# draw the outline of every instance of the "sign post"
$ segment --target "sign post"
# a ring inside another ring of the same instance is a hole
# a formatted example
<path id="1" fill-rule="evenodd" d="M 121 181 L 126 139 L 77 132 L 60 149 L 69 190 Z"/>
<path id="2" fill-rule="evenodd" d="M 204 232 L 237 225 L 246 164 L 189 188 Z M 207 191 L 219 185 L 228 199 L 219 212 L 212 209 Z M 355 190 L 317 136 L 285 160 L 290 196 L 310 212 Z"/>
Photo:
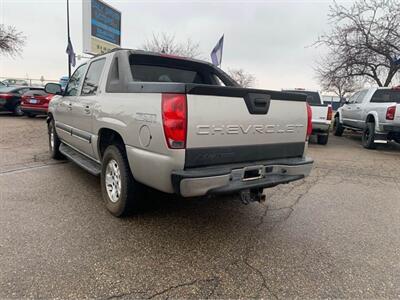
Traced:
<path id="1" fill-rule="evenodd" d="M 112 7 L 101 0 L 83 0 L 83 52 L 87 54 L 92 54 L 92 55 L 104 53 L 121 46 L 121 12 Z"/>

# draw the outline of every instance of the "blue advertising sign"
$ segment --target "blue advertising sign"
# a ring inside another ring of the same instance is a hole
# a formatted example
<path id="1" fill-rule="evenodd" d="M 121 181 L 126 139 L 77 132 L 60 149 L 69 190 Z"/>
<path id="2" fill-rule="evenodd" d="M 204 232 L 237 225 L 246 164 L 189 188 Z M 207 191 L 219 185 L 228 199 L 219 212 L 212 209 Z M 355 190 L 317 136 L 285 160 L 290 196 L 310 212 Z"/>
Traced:
<path id="1" fill-rule="evenodd" d="M 121 45 L 121 13 L 101 1 L 97 0 L 91 0 L 91 35 L 100 39 L 117 45 Z"/>

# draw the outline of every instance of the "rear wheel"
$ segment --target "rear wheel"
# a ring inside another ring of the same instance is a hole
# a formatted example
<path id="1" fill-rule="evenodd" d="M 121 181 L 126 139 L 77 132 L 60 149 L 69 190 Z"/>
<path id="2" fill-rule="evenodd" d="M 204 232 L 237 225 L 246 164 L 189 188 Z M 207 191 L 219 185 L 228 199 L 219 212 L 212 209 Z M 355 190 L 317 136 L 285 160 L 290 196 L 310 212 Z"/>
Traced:
<path id="1" fill-rule="evenodd" d="M 374 149 L 376 148 L 376 144 L 374 143 L 375 137 L 375 123 L 371 122 L 367 122 L 363 132 L 362 139 L 362 143 L 364 148 L 370 149 Z"/>
<path id="2" fill-rule="evenodd" d="M 48 124 L 49 146 L 50 156 L 54 159 L 61 159 L 64 157 L 63 156 L 59 150 L 59 149 L 61 142 L 59 139 L 55 129 L 55 124 L 53 119 L 52 118 Z"/>
<path id="3" fill-rule="evenodd" d="M 30 113 L 25 113 L 25 116 L 26 114 L 29 118 L 33 118 L 37 115 Z"/>
<path id="4" fill-rule="evenodd" d="M 21 107 L 20 103 L 17 103 L 13 110 L 14 115 L 18 116 L 22 116 L 24 114 L 21 108 Z"/>
<path id="5" fill-rule="evenodd" d="M 333 127 L 333 131 L 335 136 L 342 136 L 343 132 L 344 132 L 344 128 L 340 122 L 339 117 L 340 116 L 335 116 L 334 121 Z"/>
<path id="6" fill-rule="evenodd" d="M 326 145 L 328 143 L 329 135 L 330 134 L 325 134 L 327 135 L 318 135 L 317 138 L 317 143 L 321 145 Z"/>
<path id="7" fill-rule="evenodd" d="M 112 145 L 107 147 L 104 153 L 102 161 L 101 182 L 102 196 L 106 203 L 106 206 L 110 213 L 117 217 L 125 216 L 134 211 L 138 208 L 139 200 L 141 196 L 141 184 L 135 181 L 131 173 L 127 159 L 124 151 L 115 145 Z"/>

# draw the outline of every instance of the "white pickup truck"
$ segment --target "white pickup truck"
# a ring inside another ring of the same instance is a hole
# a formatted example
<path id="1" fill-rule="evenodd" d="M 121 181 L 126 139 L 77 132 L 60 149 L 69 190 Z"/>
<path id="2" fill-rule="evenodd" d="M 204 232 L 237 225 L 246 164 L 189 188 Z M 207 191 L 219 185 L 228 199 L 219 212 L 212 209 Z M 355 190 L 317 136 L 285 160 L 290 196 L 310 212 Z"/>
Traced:
<path id="1" fill-rule="evenodd" d="M 327 145 L 329 137 L 329 132 L 332 119 L 332 109 L 331 105 L 324 104 L 321 96 L 319 92 L 317 91 L 306 90 L 302 88 L 296 88 L 294 89 L 287 89 L 283 90 L 284 92 L 299 93 L 303 94 L 307 96 L 307 103 L 311 106 L 312 112 L 312 124 L 313 128 L 312 131 L 312 135 L 316 135 L 318 144 L 323 145 Z"/>
<path id="2" fill-rule="evenodd" d="M 63 93 L 59 84 L 46 84 L 46 91 L 62 96 L 53 98 L 49 105 L 48 126 L 50 150 L 53 158 L 66 157 L 91 173 L 101 177 L 101 190 L 108 210 L 116 216 L 124 215 L 138 203 L 144 185 L 168 193 L 174 193 L 183 197 L 239 193 L 244 202 L 263 200 L 262 189 L 301 179 L 310 173 L 313 162 L 306 154 L 308 136 L 311 132 L 311 111 L 304 95 L 265 90 L 241 88 L 223 71 L 206 62 L 128 49 L 120 49 L 98 56 L 77 68 Z"/>
<path id="3" fill-rule="evenodd" d="M 339 108 L 335 115 L 333 131 L 336 136 L 341 136 L 346 128 L 355 131 L 362 131 L 362 143 L 365 148 L 370 149 L 376 148 L 376 144 L 386 143 L 391 140 L 393 140 L 400 144 L 400 87 L 390 88 L 378 87 L 361 90 L 353 94 L 345 104 Z"/>

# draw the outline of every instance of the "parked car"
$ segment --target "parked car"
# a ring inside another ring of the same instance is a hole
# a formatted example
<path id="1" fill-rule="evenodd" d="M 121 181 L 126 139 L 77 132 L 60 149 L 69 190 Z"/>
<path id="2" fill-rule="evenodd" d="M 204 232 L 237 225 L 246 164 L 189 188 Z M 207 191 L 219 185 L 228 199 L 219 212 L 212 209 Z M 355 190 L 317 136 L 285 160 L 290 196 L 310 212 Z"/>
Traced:
<path id="1" fill-rule="evenodd" d="M 22 95 L 28 91 L 33 90 L 39 89 L 41 88 L 31 87 L 22 87 L 10 86 L 8 87 L 1 87 L 0 90 L 0 111 L 8 111 L 12 112 L 16 115 L 19 116 L 23 115 L 23 112 L 21 108 L 21 101 Z"/>
<path id="2" fill-rule="evenodd" d="M 1 81 L 0 82 L 0 88 L 8 86 L 6 84 Z"/>
<path id="3" fill-rule="evenodd" d="M 312 135 L 316 135 L 318 144 L 325 145 L 328 143 L 329 136 L 329 132 L 332 119 L 332 105 L 324 103 L 321 96 L 319 92 L 317 91 L 306 90 L 302 88 L 297 88 L 293 89 L 282 90 L 288 92 L 305 94 L 307 97 L 307 103 L 311 106 L 312 112 Z"/>
<path id="4" fill-rule="evenodd" d="M 29 85 L 27 81 L 26 80 L 14 79 L 7 79 L 3 80 L 3 83 L 7 85 L 8 86 L 27 86 Z"/>
<path id="5" fill-rule="evenodd" d="M 44 91 L 44 88 L 40 89 L 29 90 L 22 95 L 21 104 L 21 108 L 24 114 L 30 117 L 34 117 L 37 115 L 47 115 L 48 107 L 50 100 L 53 98 L 54 94 L 49 94 Z"/>
<path id="6" fill-rule="evenodd" d="M 362 131 L 362 143 L 365 148 L 370 149 L 374 149 L 378 143 L 386 143 L 392 139 L 400 144 L 400 87 L 390 88 L 378 87 L 361 90 L 353 94 L 345 104 L 339 109 L 335 115 L 334 124 L 334 134 L 341 137 L 345 129 L 358 131 Z"/>
<path id="7" fill-rule="evenodd" d="M 95 57 L 76 69 L 62 97 L 56 97 L 50 102 L 48 122 L 49 142 L 52 157 L 59 158 L 63 155 L 91 173 L 101 177 L 101 190 L 108 210 L 116 216 L 121 216 L 137 205 L 144 185 L 168 193 L 174 193 L 183 197 L 239 193 L 244 202 L 263 200 L 262 189 L 301 179 L 309 175 L 313 162 L 306 154 L 308 136 L 311 132 L 311 111 L 304 95 L 265 90 L 242 88 L 225 73 L 211 64 L 201 61 L 139 51 L 121 49 Z M 45 86 L 48 93 L 61 94 L 61 85 L 50 83 Z"/>

